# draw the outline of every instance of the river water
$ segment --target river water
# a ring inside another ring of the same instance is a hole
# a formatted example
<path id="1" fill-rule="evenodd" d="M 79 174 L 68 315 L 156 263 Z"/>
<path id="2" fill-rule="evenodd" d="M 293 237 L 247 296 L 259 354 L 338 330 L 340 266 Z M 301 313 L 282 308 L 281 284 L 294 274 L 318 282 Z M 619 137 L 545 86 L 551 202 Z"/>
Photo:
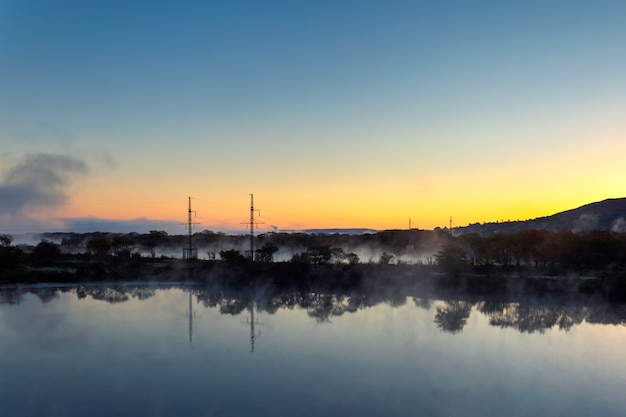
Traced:
<path id="1" fill-rule="evenodd" d="M 429 299 L 400 292 L 389 295 L 291 293 L 237 293 L 194 286 L 97 286 L 0 289 L 0 416 L 434 416 L 626 416 L 626 317 L 624 306 L 607 304 L 596 298 L 555 299 L 549 296 L 502 300 L 457 298 Z"/>

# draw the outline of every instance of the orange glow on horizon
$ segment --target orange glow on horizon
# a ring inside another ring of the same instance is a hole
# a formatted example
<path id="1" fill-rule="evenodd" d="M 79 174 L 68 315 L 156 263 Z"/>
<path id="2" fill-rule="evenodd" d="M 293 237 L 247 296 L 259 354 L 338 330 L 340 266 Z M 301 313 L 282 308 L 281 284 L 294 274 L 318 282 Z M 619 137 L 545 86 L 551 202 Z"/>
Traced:
<path id="1" fill-rule="evenodd" d="M 187 215 L 187 197 L 191 196 L 199 228 L 239 230 L 249 218 L 249 192 L 255 194 L 255 208 L 261 211 L 259 231 L 270 231 L 274 225 L 279 229 L 338 228 L 405 229 L 411 216 L 413 228 L 426 229 L 449 226 L 449 216 L 453 218 L 455 228 L 477 223 L 524 220 L 551 215 L 604 199 L 623 197 L 625 191 L 621 185 L 626 183 L 626 166 L 619 161 L 626 145 L 621 145 L 607 158 L 605 150 L 590 144 L 561 152 L 558 159 L 546 151 L 520 165 L 506 160 L 483 160 L 479 165 L 468 159 L 443 167 L 423 167 L 417 160 L 413 169 L 374 173 L 364 167 L 366 172 L 356 171 L 349 176 L 335 176 L 326 172 L 299 174 L 303 182 L 282 180 L 288 173 L 276 178 L 262 175 L 251 180 L 245 175 L 234 175 L 226 178 L 196 175 L 181 184 L 168 177 L 169 172 L 161 171 L 150 177 L 137 176 L 129 182 L 125 171 L 96 173 L 74 188 L 72 201 L 62 210 L 63 217 L 92 217 L 117 220 L 148 219 L 186 222 Z M 613 140 L 603 145 L 616 145 Z"/>

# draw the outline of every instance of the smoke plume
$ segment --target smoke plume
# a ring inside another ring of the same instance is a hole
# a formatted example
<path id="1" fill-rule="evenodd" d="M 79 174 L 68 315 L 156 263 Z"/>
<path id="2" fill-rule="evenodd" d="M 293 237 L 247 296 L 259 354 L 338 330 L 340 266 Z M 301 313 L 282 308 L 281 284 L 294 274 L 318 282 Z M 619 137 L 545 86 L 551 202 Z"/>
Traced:
<path id="1" fill-rule="evenodd" d="M 622 217 L 620 217 L 614 221 L 611 228 L 611 231 L 616 232 L 623 233 L 621 232 L 626 232 L 626 220 Z"/>
<path id="2" fill-rule="evenodd" d="M 585 232 L 596 229 L 599 221 L 598 215 L 589 213 L 586 213 L 579 216 L 574 222 L 572 230 L 575 233 L 580 233 Z"/>

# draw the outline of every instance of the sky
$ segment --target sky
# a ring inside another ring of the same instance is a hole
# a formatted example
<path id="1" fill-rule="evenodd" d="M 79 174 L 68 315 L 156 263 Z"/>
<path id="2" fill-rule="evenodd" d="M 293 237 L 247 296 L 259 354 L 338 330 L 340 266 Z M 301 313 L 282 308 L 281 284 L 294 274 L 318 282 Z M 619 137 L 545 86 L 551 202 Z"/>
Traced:
<path id="1" fill-rule="evenodd" d="M 538 218 L 604 199 L 626 197 L 626 2 L 620 1 L 290 1 L 164 1 L 0 0 L 0 233 L 76 230 L 129 232 L 155 229 L 184 234 L 190 196 L 197 230 L 244 230 L 250 214 L 250 194 L 254 194 L 259 229 L 350 228 L 399 229 L 410 227 L 425 229 L 466 224 Z"/>

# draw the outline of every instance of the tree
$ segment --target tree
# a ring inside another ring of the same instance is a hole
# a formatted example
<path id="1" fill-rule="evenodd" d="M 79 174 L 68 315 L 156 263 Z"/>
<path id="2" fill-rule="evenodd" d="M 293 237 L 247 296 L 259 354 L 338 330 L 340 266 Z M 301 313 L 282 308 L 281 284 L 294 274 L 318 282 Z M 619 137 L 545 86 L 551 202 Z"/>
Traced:
<path id="1" fill-rule="evenodd" d="M 8 234 L 0 234 L 0 246 L 5 247 L 10 247 L 13 241 L 13 236 L 12 236 Z"/>
<path id="2" fill-rule="evenodd" d="M 449 243 L 444 245 L 435 255 L 435 262 L 441 269 L 448 273 L 456 276 L 467 267 L 466 253 L 462 246 L 455 243 Z"/>
<path id="3" fill-rule="evenodd" d="M 101 257 L 105 257 L 110 251 L 112 247 L 112 243 L 110 239 L 105 238 L 101 237 L 94 237 L 88 241 L 86 247 L 88 252 L 94 255 Z"/>
<path id="4" fill-rule="evenodd" d="M 11 246 L 11 244 L 13 239 L 12 235 L 4 234 L 0 236 L 0 268 L 14 268 L 19 264 L 21 256 L 23 255 L 22 251 L 15 247 Z"/>
<path id="5" fill-rule="evenodd" d="M 117 256 L 124 257 L 130 257 L 131 253 L 132 246 L 134 245 L 135 241 L 131 238 L 127 236 L 117 236 L 112 239 L 111 244 L 111 249 Z"/>
<path id="6" fill-rule="evenodd" d="M 43 263 L 53 261 L 59 258 L 61 254 L 60 246 L 58 244 L 51 242 L 47 240 L 43 240 L 34 248 L 33 255 L 37 261 Z"/>
<path id="7" fill-rule="evenodd" d="M 386 265 L 390 264 L 393 261 L 394 257 L 395 256 L 387 252 L 385 252 L 380 256 L 379 260 L 379 264 Z"/>
<path id="8" fill-rule="evenodd" d="M 350 265 L 354 265 L 358 264 L 360 260 L 358 255 L 355 253 L 351 252 L 345 255 L 345 259 Z"/>
<path id="9" fill-rule="evenodd" d="M 499 265 L 503 268 L 507 268 L 513 256 L 512 249 L 512 240 L 510 234 L 502 233 L 498 233 L 488 238 L 488 251 L 489 257 L 495 264 Z"/>
<path id="10" fill-rule="evenodd" d="M 471 233 L 460 236 L 459 240 L 462 245 L 466 248 L 469 258 L 468 260 L 473 267 L 484 267 L 490 264 L 489 258 L 488 247 L 486 239 L 481 236 L 477 233 Z"/>
<path id="11" fill-rule="evenodd" d="M 331 248 L 331 262 L 339 264 L 344 262 L 346 258 L 346 255 L 341 247 L 335 247 Z"/>
<path id="12" fill-rule="evenodd" d="M 152 249 L 157 247 L 166 245 L 168 241 L 168 233 L 164 231 L 151 230 L 148 235 L 142 235 L 143 244 L 148 248 Z"/>
<path id="13" fill-rule="evenodd" d="M 330 246 L 324 245 L 316 246 L 309 247 L 307 251 L 308 259 L 310 263 L 319 265 L 322 264 L 328 264 L 332 257 L 332 251 Z"/>
<path id="14" fill-rule="evenodd" d="M 257 250 L 257 260 L 261 262 L 272 262 L 274 253 L 278 251 L 278 246 L 272 242 L 267 242 L 263 244 L 261 248 Z"/>
<path id="15" fill-rule="evenodd" d="M 535 229 L 530 229 L 528 230 L 523 230 L 517 233 L 514 237 L 516 249 L 519 253 L 522 262 L 528 265 L 534 264 L 535 267 L 538 267 L 541 260 L 541 246 L 548 236 L 549 232 L 545 230 Z"/>
<path id="16" fill-rule="evenodd" d="M 242 263 L 246 262 L 248 258 L 243 255 L 241 251 L 234 249 L 224 250 L 220 251 L 220 256 L 222 260 L 229 264 L 233 264 Z"/>
<path id="17" fill-rule="evenodd" d="M 297 263 L 302 263 L 306 264 L 310 263 L 309 255 L 308 252 L 304 252 L 300 253 L 294 253 L 291 258 L 290 262 Z"/>

